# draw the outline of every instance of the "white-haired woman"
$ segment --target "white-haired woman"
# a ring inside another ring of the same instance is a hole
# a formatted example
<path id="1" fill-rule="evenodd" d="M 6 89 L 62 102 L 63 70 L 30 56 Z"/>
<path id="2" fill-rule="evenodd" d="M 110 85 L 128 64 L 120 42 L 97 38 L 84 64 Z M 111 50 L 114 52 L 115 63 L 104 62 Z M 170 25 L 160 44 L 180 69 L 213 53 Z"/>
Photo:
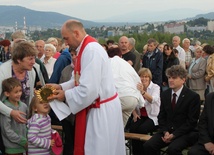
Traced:
<path id="1" fill-rule="evenodd" d="M 203 101 L 204 101 L 205 97 L 204 94 L 206 87 L 206 83 L 204 79 L 205 79 L 206 64 L 207 64 L 205 59 L 202 56 L 202 47 L 197 47 L 195 50 L 195 58 L 193 58 L 190 64 L 188 71 L 189 72 L 188 77 L 188 84 L 190 89 L 194 91 L 200 95 L 200 100 Z"/>
<path id="2" fill-rule="evenodd" d="M 53 68 L 56 61 L 55 57 L 54 59 L 53 56 L 56 51 L 56 49 L 54 45 L 50 44 L 45 44 L 44 48 L 45 52 L 44 55 L 45 53 L 45 57 L 41 59 L 41 60 L 46 68 L 48 74 L 49 80 L 53 72 Z"/>
<path id="3" fill-rule="evenodd" d="M 46 44 L 51 44 L 56 48 L 55 52 L 53 56 L 53 58 L 58 59 L 58 57 L 62 54 L 58 51 L 57 50 L 58 46 L 58 42 L 56 38 L 52 37 L 48 38 L 48 40 L 46 42 Z"/>

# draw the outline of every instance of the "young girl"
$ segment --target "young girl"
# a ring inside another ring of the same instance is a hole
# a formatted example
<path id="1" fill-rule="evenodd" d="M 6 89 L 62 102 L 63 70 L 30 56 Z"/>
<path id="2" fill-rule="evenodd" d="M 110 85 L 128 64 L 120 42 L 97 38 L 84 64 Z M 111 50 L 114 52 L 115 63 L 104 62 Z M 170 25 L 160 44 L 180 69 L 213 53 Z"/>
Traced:
<path id="1" fill-rule="evenodd" d="M 28 136 L 27 134 L 28 140 L 28 154 L 31 155 L 39 155 L 37 154 L 49 155 L 50 153 L 50 146 L 51 148 L 54 144 L 55 143 L 53 139 L 51 139 L 51 135 L 52 131 L 51 126 L 51 120 L 48 114 L 50 109 L 49 103 L 41 102 L 35 95 L 32 99 L 30 106 L 30 111 L 28 123 L 27 128 L 28 126 Z"/>

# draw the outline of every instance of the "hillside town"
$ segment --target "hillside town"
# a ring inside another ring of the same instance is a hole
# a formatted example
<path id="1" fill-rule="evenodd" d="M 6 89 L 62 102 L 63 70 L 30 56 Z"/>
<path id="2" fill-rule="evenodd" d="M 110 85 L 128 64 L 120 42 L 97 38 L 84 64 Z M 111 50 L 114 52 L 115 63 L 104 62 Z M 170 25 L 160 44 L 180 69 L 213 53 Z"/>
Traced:
<path id="1" fill-rule="evenodd" d="M 100 27 L 92 27 L 87 29 L 94 37 L 99 38 L 106 38 L 116 36 L 120 36 L 126 34 L 136 34 L 134 33 L 141 34 L 146 33 L 157 32 L 175 34 L 181 34 L 189 32 L 200 32 L 207 31 L 214 32 L 214 21 L 212 20 L 208 20 L 207 18 L 207 22 L 199 25 L 188 25 L 188 21 L 187 20 L 183 21 L 161 22 L 146 23 L 142 25 L 136 25 L 130 24 L 128 23 L 122 26 L 116 26 L 118 27 L 110 26 L 106 26 L 104 25 Z M 18 30 L 20 30 L 28 36 L 30 37 L 30 33 L 31 34 L 36 31 L 46 31 L 47 29 L 40 26 L 31 26 L 26 24 L 26 19 L 27 18 L 23 17 L 23 22 L 20 27 L 15 21 L 14 26 L 1 26 L 0 24 L 0 38 L 4 39 L 5 38 L 7 33 L 11 34 L 12 33 Z M 56 30 L 60 30 L 60 27 L 57 27 Z"/>

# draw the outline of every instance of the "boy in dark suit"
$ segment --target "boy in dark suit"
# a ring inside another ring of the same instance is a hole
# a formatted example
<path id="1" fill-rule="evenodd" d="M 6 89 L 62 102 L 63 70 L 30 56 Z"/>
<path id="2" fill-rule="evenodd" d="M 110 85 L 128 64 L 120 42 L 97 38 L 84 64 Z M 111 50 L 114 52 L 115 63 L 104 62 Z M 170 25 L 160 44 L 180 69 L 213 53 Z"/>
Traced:
<path id="1" fill-rule="evenodd" d="M 199 117 L 200 109 L 200 99 L 199 95 L 184 86 L 185 80 L 186 82 L 187 72 L 182 66 L 178 65 L 174 65 L 166 70 L 166 74 L 168 78 L 169 86 L 170 88 L 161 94 L 161 104 L 160 111 L 158 117 L 159 129 L 157 133 L 148 141 L 144 145 L 144 150 L 146 155 L 154 155 L 159 154 L 161 148 L 168 146 L 167 151 L 168 155 L 177 155 L 177 154 L 181 155 L 183 149 L 194 144 L 198 137 L 198 133 L 194 131 Z"/>

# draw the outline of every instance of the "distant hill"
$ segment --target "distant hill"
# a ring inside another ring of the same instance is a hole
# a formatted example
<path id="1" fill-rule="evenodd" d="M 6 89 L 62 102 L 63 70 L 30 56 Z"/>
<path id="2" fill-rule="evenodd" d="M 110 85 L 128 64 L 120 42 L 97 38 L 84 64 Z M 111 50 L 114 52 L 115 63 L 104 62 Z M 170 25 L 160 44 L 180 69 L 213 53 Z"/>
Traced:
<path id="1" fill-rule="evenodd" d="M 151 10 L 153 9 L 147 10 L 143 10 L 145 9 L 139 10 L 129 10 L 129 13 L 123 13 L 120 15 L 115 16 L 101 20 L 97 20 L 97 22 L 103 22 L 105 21 L 110 22 L 114 21 L 121 22 L 130 22 L 128 23 L 137 22 L 161 22 L 174 20 L 173 21 L 184 19 L 187 18 L 191 18 L 197 15 L 198 14 L 200 14 L 205 13 L 200 10 L 200 9 L 183 8 L 181 9 L 176 9 L 178 10 L 173 9 L 165 10 Z"/>
<path id="2" fill-rule="evenodd" d="M 85 28 L 98 27 L 100 27 L 104 25 L 108 26 L 139 25 L 143 25 L 146 22 L 167 21 L 172 20 L 177 21 L 175 20 L 180 20 L 185 18 L 189 20 L 196 19 L 202 17 L 209 19 L 214 19 L 214 12 L 212 12 L 204 14 L 198 14 L 203 12 L 199 11 L 201 10 L 180 9 L 177 11 L 173 10 L 161 11 L 154 12 L 156 11 L 151 11 L 149 12 L 144 10 L 140 11 L 134 11 L 127 14 L 123 14 L 120 16 L 115 16 L 108 19 L 93 21 L 84 20 L 74 17 L 69 16 L 54 12 L 37 11 L 29 9 L 24 7 L 18 6 L 12 6 L 0 5 L 0 26 L 15 26 L 15 22 L 19 23 L 18 24 L 18 27 L 23 27 L 23 17 L 25 17 L 27 26 L 40 26 L 43 28 L 60 28 L 65 21 L 69 19 L 76 19 L 82 22 Z"/>
<path id="3" fill-rule="evenodd" d="M 15 22 L 19 23 L 18 24 L 18 27 L 23 27 L 23 17 L 25 17 L 27 26 L 39 26 L 48 28 L 52 28 L 61 27 L 64 22 L 69 19 L 76 19 L 82 22 L 86 28 L 92 27 L 95 26 L 103 26 L 95 22 L 84 20 L 79 19 L 74 17 L 69 16 L 54 12 L 49 12 L 37 11 L 25 8 L 26 7 L 16 6 L 10 6 L 0 5 L 0 25 L 5 26 L 15 26 Z"/>
<path id="4" fill-rule="evenodd" d="M 203 17 L 204 18 L 208 19 L 212 19 L 213 21 L 214 17 L 214 12 L 211 12 L 209 13 L 196 15 L 194 18 L 195 19 Z"/>

